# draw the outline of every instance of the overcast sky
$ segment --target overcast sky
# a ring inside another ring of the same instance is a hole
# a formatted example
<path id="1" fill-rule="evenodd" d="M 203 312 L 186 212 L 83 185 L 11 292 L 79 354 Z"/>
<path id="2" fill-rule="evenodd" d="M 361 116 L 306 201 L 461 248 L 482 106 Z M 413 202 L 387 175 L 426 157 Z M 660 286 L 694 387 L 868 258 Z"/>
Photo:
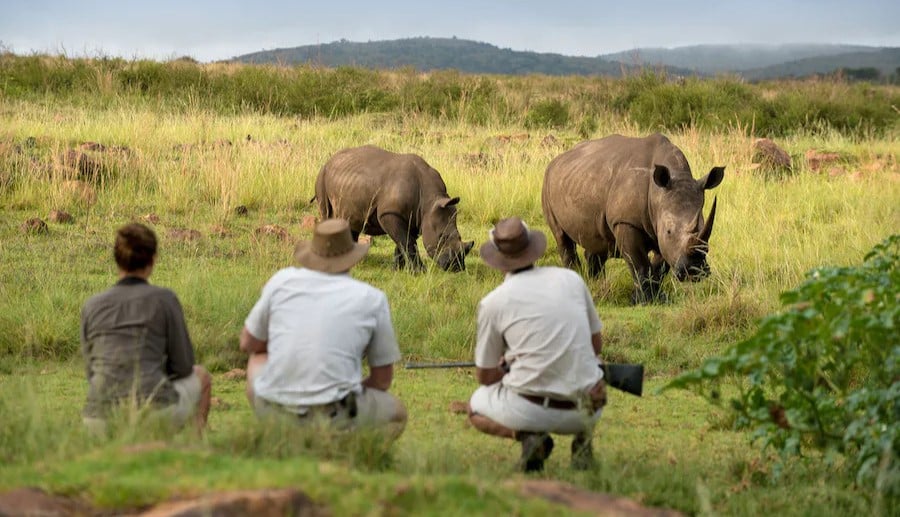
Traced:
<path id="1" fill-rule="evenodd" d="M 456 0 L 429 2 L 420 0 L 314 1 L 157 0 L 153 1 L 103 0 L 0 0 L 0 45 L 17 53 L 63 53 L 70 56 L 99 55 L 164 59 L 187 55 L 206 62 L 262 50 L 332 42 L 338 40 L 371 41 L 423 36 L 469 39 L 512 49 L 583 56 L 592 56 L 640 47 L 673 47 L 698 44 L 756 43 L 842 43 L 900 47 L 900 0 L 764 0 L 742 1 L 570 0 Z"/>

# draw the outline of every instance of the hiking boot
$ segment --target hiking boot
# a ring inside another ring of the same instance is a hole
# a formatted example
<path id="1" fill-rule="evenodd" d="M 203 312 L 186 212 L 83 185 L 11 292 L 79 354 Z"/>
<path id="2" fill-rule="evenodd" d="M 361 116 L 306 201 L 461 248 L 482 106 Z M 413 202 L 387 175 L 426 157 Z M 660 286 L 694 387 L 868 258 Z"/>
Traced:
<path id="1" fill-rule="evenodd" d="M 517 433 L 517 439 L 522 443 L 522 455 L 519 464 L 519 468 L 525 472 L 538 472 L 543 471 L 544 466 L 544 462 L 550 455 L 553 449 L 554 444 L 551 436 L 547 433 L 530 433 L 530 432 Z"/>
<path id="2" fill-rule="evenodd" d="M 571 469 L 583 471 L 589 470 L 595 466 L 592 445 L 592 436 L 585 433 L 579 433 L 574 436 L 571 446 Z"/>

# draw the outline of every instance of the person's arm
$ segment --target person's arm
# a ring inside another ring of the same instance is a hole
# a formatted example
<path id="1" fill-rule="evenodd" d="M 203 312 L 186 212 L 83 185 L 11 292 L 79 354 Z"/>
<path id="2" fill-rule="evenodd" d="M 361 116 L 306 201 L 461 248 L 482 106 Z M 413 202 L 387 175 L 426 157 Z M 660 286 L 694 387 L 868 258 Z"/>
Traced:
<path id="1" fill-rule="evenodd" d="M 188 333 L 182 307 L 176 295 L 172 292 L 170 296 L 162 301 L 166 307 L 166 339 L 167 373 L 171 379 L 178 379 L 190 376 L 193 372 L 195 360 L 193 346 Z"/>
<path id="2" fill-rule="evenodd" d="M 382 391 L 388 391 L 392 383 L 393 375 L 393 364 L 390 364 L 382 366 L 370 367 L 370 375 L 361 382 L 364 387 Z"/>
<path id="3" fill-rule="evenodd" d="M 483 385 L 490 385 L 501 381 L 508 369 L 505 365 L 503 354 L 506 347 L 502 334 L 496 330 L 491 316 L 492 312 L 490 308 L 481 302 L 478 309 L 477 322 L 477 340 L 475 350 L 475 360 L 476 366 L 475 375 L 478 382 Z M 487 367 L 492 364 L 497 366 Z"/>
<path id="4" fill-rule="evenodd" d="M 586 285 L 581 281 L 586 313 L 591 334 L 591 345 L 595 356 L 599 356 L 602 351 L 602 338 L 601 334 L 602 324 L 597 313 L 592 297 Z"/>
<path id="5" fill-rule="evenodd" d="M 280 276 L 283 272 L 279 271 L 263 287 L 261 295 L 246 318 L 239 337 L 239 347 L 241 351 L 250 355 L 267 352 L 269 326 L 270 304 L 275 286 L 280 285 Z"/>
<path id="6" fill-rule="evenodd" d="M 482 368 L 476 367 L 476 378 L 479 383 L 483 385 L 491 385 L 501 381 L 506 372 L 499 367 L 491 368 Z"/>
<path id="7" fill-rule="evenodd" d="M 82 353 L 85 364 L 85 374 L 89 382 L 92 376 L 91 353 L 92 347 L 87 336 L 88 331 L 87 326 L 88 322 L 84 307 L 81 314 L 80 337 Z"/>
<path id="8" fill-rule="evenodd" d="M 597 356 L 601 355 L 602 351 L 602 336 L 601 332 L 597 332 L 591 335 L 591 342 L 594 353 Z"/>
<path id="9" fill-rule="evenodd" d="M 393 375 L 393 364 L 401 359 L 399 347 L 393 327 L 389 304 L 383 292 L 377 291 L 373 302 L 375 323 L 370 340 L 365 352 L 365 356 L 369 366 L 370 375 L 361 382 L 364 387 L 384 391 L 388 391 L 392 383 Z"/>
<path id="10" fill-rule="evenodd" d="M 240 350 L 248 354 L 267 353 L 267 341 L 256 338 L 245 326 L 242 329 L 239 340 Z"/>

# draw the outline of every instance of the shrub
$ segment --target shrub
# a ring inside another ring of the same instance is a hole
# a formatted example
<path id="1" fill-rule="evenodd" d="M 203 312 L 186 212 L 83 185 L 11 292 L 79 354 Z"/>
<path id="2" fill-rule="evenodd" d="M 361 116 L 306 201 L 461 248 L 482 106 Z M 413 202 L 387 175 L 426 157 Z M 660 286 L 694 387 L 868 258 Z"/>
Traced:
<path id="1" fill-rule="evenodd" d="M 557 99 L 550 99 L 536 102 L 528 112 L 525 118 L 525 126 L 529 128 L 561 128 L 566 126 L 569 121 L 569 108 L 565 103 Z"/>
<path id="2" fill-rule="evenodd" d="M 761 441 L 763 449 L 773 448 L 779 452 L 783 461 L 809 447 L 826 451 L 825 458 L 833 457 L 835 452 L 844 455 L 855 473 L 856 483 L 873 485 L 883 494 L 894 500 L 900 496 L 900 340 L 900 238 L 900 234 L 890 237 L 871 251 L 860 266 L 823 268 L 812 271 L 799 287 L 782 294 L 783 311 L 763 319 L 754 335 L 736 345 L 723 356 L 706 360 L 699 369 L 682 374 L 662 388 L 699 388 L 710 401 L 719 402 L 719 382 L 728 379 L 738 381 L 738 395 L 731 400 L 736 426 L 753 427 L 752 439 Z"/>

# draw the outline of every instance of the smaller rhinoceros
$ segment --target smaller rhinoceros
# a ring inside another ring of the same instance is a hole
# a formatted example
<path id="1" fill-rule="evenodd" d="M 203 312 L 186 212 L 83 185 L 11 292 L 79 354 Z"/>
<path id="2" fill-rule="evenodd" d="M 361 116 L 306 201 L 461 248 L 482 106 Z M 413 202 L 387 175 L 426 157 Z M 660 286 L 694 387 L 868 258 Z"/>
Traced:
<path id="1" fill-rule="evenodd" d="M 703 218 L 704 192 L 719 185 L 724 175 L 724 167 L 714 167 L 705 177 L 694 179 L 684 154 L 664 136 L 657 133 L 644 138 L 632 138 L 619 135 L 583 142 L 555 158 L 546 170 L 542 194 L 542 205 L 546 220 L 557 242 L 562 261 L 568 267 L 577 266 L 576 243 L 584 248 L 590 275 L 601 274 L 609 256 L 624 258 L 630 267 L 634 282 L 632 303 L 641 303 L 664 298 L 660 285 L 670 266 L 679 281 L 696 281 L 709 274 L 706 258 L 716 210 L 715 199 L 707 221 Z"/>
<path id="2" fill-rule="evenodd" d="M 394 153 L 374 146 L 363 146 L 341 150 L 331 157 L 319 172 L 316 182 L 316 197 L 322 218 L 340 217 L 348 220 L 354 239 L 361 235 L 389 235 L 395 243 L 394 263 L 397 268 L 408 266 L 415 270 L 423 270 L 424 266 L 418 254 L 416 240 L 421 233 L 426 251 L 443 270 L 460 271 L 465 269 L 464 258 L 473 247 L 474 241 L 462 242 L 456 224 L 458 197 L 450 198 L 440 174 L 418 155 Z"/>

